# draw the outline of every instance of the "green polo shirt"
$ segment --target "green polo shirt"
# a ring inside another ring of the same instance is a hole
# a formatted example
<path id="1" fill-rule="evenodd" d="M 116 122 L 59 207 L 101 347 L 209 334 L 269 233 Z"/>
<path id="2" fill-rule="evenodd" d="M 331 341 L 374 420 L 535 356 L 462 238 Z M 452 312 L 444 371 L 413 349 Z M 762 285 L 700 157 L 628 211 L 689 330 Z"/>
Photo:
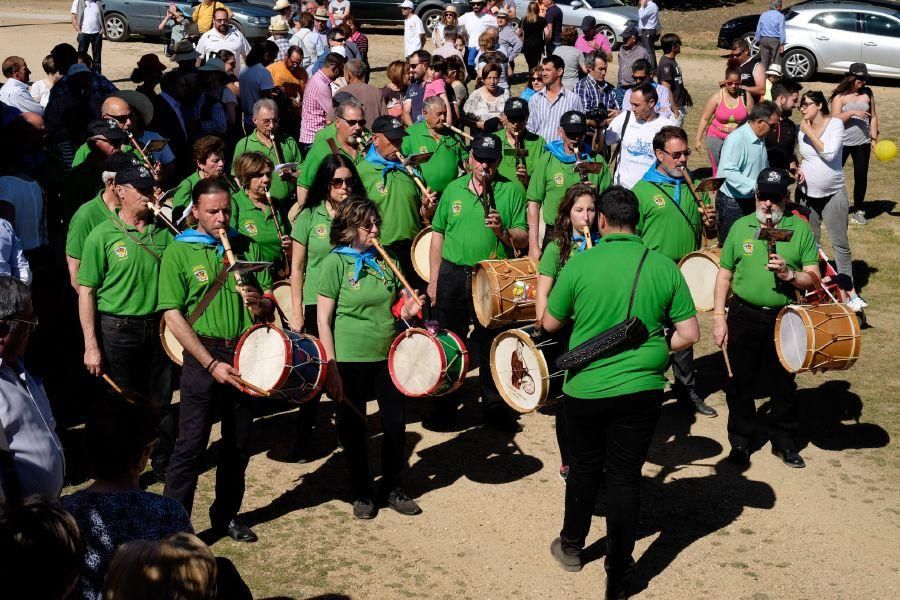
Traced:
<path id="1" fill-rule="evenodd" d="M 524 149 L 528 150 L 528 155 L 525 159 L 525 163 L 526 169 L 529 174 L 533 174 L 539 165 L 546 160 L 544 147 L 546 143 L 542 137 L 526 130 L 522 137 Z M 517 175 L 517 160 L 515 156 L 507 156 L 505 151 L 515 147 L 508 140 L 505 132 L 501 131 L 497 135 L 501 140 L 504 153 L 498 165 L 498 172 L 503 176 L 511 181 L 519 181 Z"/>
<path id="2" fill-rule="evenodd" d="M 651 250 L 644 263 L 637 286 L 632 314 L 642 320 L 650 333 L 650 338 L 638 347 L 596 360 L 579 370 L 567 371 L 563 390 L 567 395 L 585 399 L 604 398 L 651 390 L 662 390 L 666 383 L 664 376 L 669 356 L 669 349 L 662 331 L 663 324 L 683 321 L 695 316 L 695 308 L 687 285 L 674 261 Z M 556 320 L 573 320 L 573 329 L 568 348 L 574 348 L 625 319 L 635 274 L 645 247 L 638 236 L 627 234 L 607 234 L 592 249 L 573 256 L 560 272 L 548 300 L 548 311 Z"/>
<path id="3" fill-rule="evenodd" d="M 404 156 L 433 152 L 433 156 L 429 160 L 418 167 L 427 185 L 431 190 L 442 193 L 450 182 L 458 177 L 460 167 L 468 160 L 468 152 L 458 134 L 442 135 L 436 140 L 430 132 L 425 121 L 421 121 L 408 127 L 406 131 L 408 135 L 403 138 L 402 149 Z"/>
<path id="4" fill-rule="evenodd" d="M 332 218 L 327 209 L 324 202 L 316 206 L 303 209 L 298 216 L 291 233 L 292 238 L 306 248 L 306 264 L 302 297 L 304 306 L 316 304 L 322 262 L 331 253 L 332 247 L 330 240 L 330 233 Z"/>
<path id="5" fill-rule="evenodd" d="M 304 160 L 302 169 L 298 177 L 297 185 L 306 189 L 311 188 L 321 165 L 325 158 L 333 153 L 331 148 L 327 141 L 328 137 L 323 137 L 312 144 Z M 363 154 L 359 152 L 356 157 L 352 156 L 345 151 L 343 147 L 335 142 L 338 151 L 355 165 L 358 161 L 362 159 Z"/>
<path id="6" fill-rule="evenodd" d="M 269 206 L 262 208 L 255 205 L 243 189 L 232 195 L 232 212 L 230 226 L 242 234 L 254 240 L 259 246 L 262 260 L 269 262 L 278 263 L 282 260 L 281 243 L 275 224 L 273 212 Z M 290 224 L 283 204 L 276 204 L 278 223 L 285 235 L 290 235 Z"/>
<path id="7" fill-rule="evenodd" d="M 315 135 L 313 141 L 313 145 L 328 138 L 332 138 L 336 137 L 337 133 L 336 123 L 337 122 L 333 121 L 318 131 Z"/>
<path id="8" fill-rule="evenodd" d="M 561 269 L 560 264 L 560 254 L 561 250 L 558 241 L 554 239 L 548 245 L 542 253 L 538 270 L 539 274 L 549 277 L 555 280 L 558 276 Z M 571 252 L 569 258 L 581 252 L 579 244 L 573 243 Z M 599 243 L 599 238 L 594 240 L 594 244 Z"/>
<path id="9" fill-rule="evenodd" d="M 385 179 L 382 175 L 382 168 L 362 159 L 357 166 L 357 170 L 368 197 L 377 204 L 382 221 L 380 240 L 383 245 L 389 245 L 397 241 L 412 240 L 422 227 L 419 212 L 421 204 L 421 192 L 412 179 L 405 171 L 393 170 L 388 173 Z"/>
<path id="10" fill-rule="evenodd" d="M 173 217 L 177 213 L 179 217 L 187 207 L 191 205 L 192 201 L 192 191 L 194 187 L 201 179 L 199 171 L 196 171 L 183 180 L 178 186 L 172 198 L 173 212 Z"/>
<path id="11" fill-rule="evenodd" d="M 473 175 L 469 174 L 455 180 L 448 185 L 440 199 L 432 224 L 433 231 L 442 234 L 444 238 L 442 257 L 448 261 L 458 265 L 473 266 L 483 260 L 494 258 L 509 258 L 510 252 L 499 240 L 492 229 L 485 225 L 485 213 L 482 201 L 468 188 Z M 495 205 L 503 226 L 508 229 L 528 230 L 525 201 L 521 185 L 498 176 L 493 183 Z"/>
<path id="12" fill-rule="evenodd" d="M 91 149 L 87 142 L 85 142 L 77 149 L 73 158 L 72 169 L 83 163 L 88 157 L 90 155 Z M 132 154 L 136 159 L 141 160 L 140 156 L 134 148 L 128 144 L 124 144 L 120 147 L 120 151 L 125 154 Z"/>
<path id="13" fill-rule="evenodd" d="M 66 240 L 66 255 L 76 259 L 81 259 L 85 240 L 94 228 L 108 218 L 112 213 L 103 200 L 101 191 L 97 196 L 80 206 L 71 219 L 68 228 Z"/>
<path id="14" fill-rule="evenodd" d="M 279 150 L 281 161 L 276 155 L 274 147 L 267 146 L 260 141 L 255 130 L 246 137 L 238 141 L 234 149 L 234 155 L 232 161 L 232 175 L 234 175 L 234 164 L 238 157 L 247 152 L 258 152 L 268 157 L 274 164 L 295 162 L 300 164 L 302 160 L 300 151 L 295 139 L 277 132 L 275 137 Z M 274 201 L 291 206 L 296 202 L 296 188 L 294 184 L 282 180 L 279 172 L 273 172 L 270 187 L 270 193 Z"/>
<path id="15" fill-rule="evenodd" d="M 381 267 L 383 274 L 379 275 L 367 265 L 361 272 L 358 282 L 352 281 L 356 259 L 342 255 L 330 253 L 321 261 L 318 294 L 335 300 L 336 304 L 333 320 L 333 330 L 336 358 L 337 362 L 369 362 L 382 361 L 387 358 L 390 346 L 397 334 L 396 323 L 390 308 L 396 301 L 401 286 L 393 273 L 380 257 L 376 261 Z"/>
<path id="16" fill-rule="evenodd" d="M 690 253 L 696 251 L 700 248 L 703 230 L 701 213 L 687 186 L 682 183 L 678 203 L 675 202 L 675 185 L 641 180 L 634 185 L 632 190 L 639 200 L 639 220 L 635 231 L 642 239 L 645 245 L 677 262 Z M 711 200 L 707 193 L 703 192 L 699 196 L 705 205 L 711 205 Z"/>
<path id="17" fill-rule="evenodd" d="M 223 257 L 218 254 L 217 246 L 198 243 L 190 243 L 175 240 L 169 245 L 164 254 L 159 277 L 158 307 L 160 311 L 175 309 L 187 317 L 199 303 L 209 286 L 213 284 L 224 263 Z M 234 339 L 253 324 L 252 314 L 245 306 L 236 288 L 235 278 L 229 274 L 222 287 L 192 327 L 198 335 L 229 339 Z M 230 238 L 232 248 L 238 260 L 262 261 L 259 245 L 243 235 Z M 271 288 L 272 283 L 267 271 L 254 274 L 244 274 L 245 285 L 259 288 L 264 291 Z"/>
<path id="18" fill-rule="evenodd" d="M 734 294 L 757 306 L 775 308 L 795 302 L 795 287 L 790 283 L 780 281 L 773 272 L 766 269 L 768 258 L 767 241 L 755 239 L 760 225 L 754 213 L 740 218 L 733 224 L 723 245 L 720 258 L 720 267 L 734 272 L 732 288 Z M 797 216 L 786 214 L 777 227 L 790 230 L 795 231 L 790 242 L 776 242 L 776 251 L 785 261 L 791 270 L 800 271 L 804 267 L 818 265 L 818 250 L 812 231 L 807 222 Z"/>
<path id="19" fill-rule="evenodd" d="M 173 235 L 166 229 L 149 223 L 142 232 L 120 220 L 117 214 L 109 213 L 108 217 L 94 228 L 85 241 L 77 278 L 78 284 L 96 289 L 97 307 L 100 312 L 120 316 L 145 316 L 157 312 L 157 292 L 161 259 L 166 247 L 173 241 Z"/>
<path id="20" fill-rule="evenodd" d="M 542 160 L 537 163 L 529 181 L 526 197 L 528 201 L 543 204 L 543 217 L 546 224 L 554 225 L 559 205 L 569 187 L 581 182 L 580 175 L 574 171 L 575 163 L 565 164 L 549 152 L 545 152 Z M 598 154 L 591 154 L 588 161 L 601 163 L 605 166 L 600 173 L 588 174 L 587 178 L 589 182 L 593 183 L 598 193 L 604 190 L 611 185 L 612 181 L 608 167 L 604 158 Z"/>

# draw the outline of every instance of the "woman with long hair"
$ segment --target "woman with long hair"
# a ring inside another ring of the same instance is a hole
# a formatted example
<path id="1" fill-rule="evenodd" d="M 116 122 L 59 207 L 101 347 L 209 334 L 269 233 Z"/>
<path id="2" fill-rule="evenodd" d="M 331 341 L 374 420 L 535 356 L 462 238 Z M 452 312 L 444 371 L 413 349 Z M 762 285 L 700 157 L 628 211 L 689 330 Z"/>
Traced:
<path id="1" fill-rule="evenodd" d="M 459 120 L 462 113 L 463 106 L 469 95 L 466 83 L 467 70 L 463 61 L 459 56 L 450 56 L 446 60 L 448 70 L 446 80 L 452 91 L 453 96 L 451 102 L 453 106 L 455 120 Z"/>
<path id="2" fill-rule="evenodd" d="M 381 93 L 388 115 L 396 117 L 401 117 L 403 113 L 403 99 L 408 83 L 408 72 L 406 62 L 402 60 L 395 60 L 390 63 L 386 69 L 386 73 L 388 81 L 386 85 L 381 88 Z"/>
<path id="3" fill-rule="evenodd" d="M 699 121 L 695 142 L 695 147 L 698 152 L 702 150 L 702 141 L 705 133 L 706 145 L 714 176 L 718 166 L 722 147 L 727 136 L 746 121 L 754 105 L 753 97 L 741 87 L 741 70 L 735 66 L 730 66 L 726 69 L 724 83 L 719 91 L 714 93 L 709 97 Z"/>
<path id="4" fill-rule="evenodd" d="M 547 21 L 540 13 L 540 4 L 536 1 L 530 1 L 527 8 L 526 14 L 520 23 L 520 27 L 523 33 L 523 47 L 522 54 L 524 55 L 529 71 L 539 66 L 540 60 L 548 37 L 547 33 Z"/>
<path id="5" fill-rule="evenodd" d="M 879 137 L 879 123 L 872 89 L 866 85 L 868 78 L 867 66 L 862 63 L 855 63 L 850 66 L 849 72 L 832 93 L 830 99 L 830 108 L 833 118 L 839 119 L 844 125 L 844 134 L 842 148 L 842 165 L 846 164 L 848 158 L 852 157 L 854 175 L 853 204 L 850 220 L 855 224 L 862 225 L 866 224 L 864 202 L 867 189 L 867 177 L 870 155 Z"/>
<path id="6" fill-rule="evenodd" d="M 844 134 L 844 127 L 840 119 L 829 116 L 829 107 L 821 91 L 808 91 L 801 97 L 799 107 L 802 117 L 798 139 L 798 145 L 802 161 L 798 175 L 804 204 L 810 209 L 809 222 L 817 242 L 821 245 L 821 227 L 823 220 L 828 231 L 838 273 L 852 283 L 852 258 L 848 235 L 848 222 L 847 218 L 849 202 L 846 189 L 846 181 L 841 162 L 841 157 Z M 856 293 L 855 287 L 849 291 L 848 307 L 857 312 L 863 310 L 868 304 Z"/>
<path id="7" fill-rule="evenodd" d="M 474 130 L 485 130 L 485 123 L 489 121 L 493 122 L 498 119 L 503 110 L 504 105 L 509 96 L 509 90 L 499 86 L 500 81 L 501 67 L 495 63 L 487 63 L 481 71 L 483 86 L 473 91 L 465 102 L 463 112 L 467 123 Z M 491 125 L 485 133 L 489 133 L 497 127 Z"/>
<path id="8" fill-rule="evenodd" d="M 445 44 L 444 35 L 445 29 L 449 27 L 458 28 L 458 15 L 456 7 L 452 5 L 446 6 L 439 22 L 434 25 L 431 38 L 434 50 L 440 48 Z"/>
<path id="9" fill-rule="evenodd" d="M 337 399 L 337 428 L 346 455 L 354 497 L 353 513 L 356 518 L 371 519 L 377 515 L 377 506 L 385 504 L 403 515 L 414 515 L 422 512 L 416 502 L 404 493 L 400 480 L 404 464 L 405 424 L 405 400 L 391 380 L 387 359 L 390 346 L 397 334 L 397 319 L 410 320 L 421 313 L 419 308 L 425 301 L 424 295 L 410 296 L 374 246 L 380 231 L 381 219 L 376 204 L 364 196 L 352 196 L 341 204 L 332 222 L 330 240 L 334 248 L 320 265 L 317 304 L 317 317 L 320 340 L 326 351 L 328 366 L 326 385 L 329 397 Z M 378 492 L 373 495 L 367 455 L 366 402 L 374 396 L 377 401 L 382 428 L 382 478 Z"/>
<path id="10" fill-rule="evenodd" d="M 549 295 L 559 273 L 571 256 L 588 249 L 589 241 L 584 232 L 585 227 L 589 229 L 590 246 L 599 239 L 596 217 L 599 211 L 599 201 L 596 191 L 591 185 L 579 183 L 568 189 L 559 207 L 551 241 L 542 254 L 538 269 L 539 273 L 536 298 L 536 312 L 539 322 L 546 309 Z M 560 475 L 564 480 L 568 472 L 568 452 L 565 440 L 566 430 L 564 404 L 558 403 L 556 410 L 556 434 L 561 457 Z M 567 334 L 554 338 L 562 345 L 567 345 Z"/>
<path id="11" fill-rule="evenodd" d="M 536 93 L 544 89 L 544 86 L 542 78 L 542 68 L 538 66 L 531 69 L 528 76 L 528 82 L 526 86 L 522 91 L 520 95 L 520 98 L 527 101 Z"/>

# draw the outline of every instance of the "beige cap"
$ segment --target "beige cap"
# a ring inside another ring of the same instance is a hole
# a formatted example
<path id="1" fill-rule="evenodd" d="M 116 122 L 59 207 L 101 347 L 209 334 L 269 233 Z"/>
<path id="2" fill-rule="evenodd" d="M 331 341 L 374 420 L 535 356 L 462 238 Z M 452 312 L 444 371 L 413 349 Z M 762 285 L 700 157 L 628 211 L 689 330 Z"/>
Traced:
<path id="1" fill-rule="evenodd" d="M 289 32 L 289 26 L 286 20 L 283 17 L 275 15 L 277 16 L 272 17 L 268 30 L 271 32 Z"/>

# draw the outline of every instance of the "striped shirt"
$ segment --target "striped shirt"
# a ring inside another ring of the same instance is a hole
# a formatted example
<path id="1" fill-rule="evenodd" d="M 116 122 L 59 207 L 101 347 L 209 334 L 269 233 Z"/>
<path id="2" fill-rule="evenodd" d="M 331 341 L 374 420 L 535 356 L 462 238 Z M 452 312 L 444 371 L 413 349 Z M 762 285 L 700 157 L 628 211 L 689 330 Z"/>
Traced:
<path id="1" fill-rule="evenodd" d="M 576 84 L 575 90 L 581 100 L 585 113 L 595 110 L 600 106 L 604 106 L 608 109 L 612 110 L 621 108 L 616 101 L 615 86 L 606 81 L 599 82 L 587 75 Z"/>
<path id="2" fill-rule="evenodd" d="M 332 108 L 332 98 L 331 79 L 320 69 L 308 81 L 304 94 L 302 108 L 301 125 L 299 139 L 300 144 L 311 144 L 317 132 L 327 124 L 327 114 Z"/>
<path id="3" fill-rule="evenodd" d="M 547 95 L 546 89 L 536 93 L 529 98 L 529 115 L 526 127 L 531 132 L 541 136 L 548 143 L 560 139 L 558 131 L 561 117 L 566 112 L 574 110 L 584 112 L 584 108 L 580 97 L 575 92 L 561 88 L 556 100 L 551 102 Z"/>

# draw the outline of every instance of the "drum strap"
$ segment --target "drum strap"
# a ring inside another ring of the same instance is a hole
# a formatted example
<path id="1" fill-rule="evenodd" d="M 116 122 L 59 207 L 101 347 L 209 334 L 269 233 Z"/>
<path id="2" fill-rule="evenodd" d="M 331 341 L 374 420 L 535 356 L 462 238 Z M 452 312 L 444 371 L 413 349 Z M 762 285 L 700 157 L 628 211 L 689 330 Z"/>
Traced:
<path id="1" fill-rule="evenodd" d="M 199 318 L 212 301 L 224 284 L 228 275 L 228 266 L 223 266 L 212 285 L 201 298 L 197 305 L 186 318 L 187 323 L 192 326 Z"/>

